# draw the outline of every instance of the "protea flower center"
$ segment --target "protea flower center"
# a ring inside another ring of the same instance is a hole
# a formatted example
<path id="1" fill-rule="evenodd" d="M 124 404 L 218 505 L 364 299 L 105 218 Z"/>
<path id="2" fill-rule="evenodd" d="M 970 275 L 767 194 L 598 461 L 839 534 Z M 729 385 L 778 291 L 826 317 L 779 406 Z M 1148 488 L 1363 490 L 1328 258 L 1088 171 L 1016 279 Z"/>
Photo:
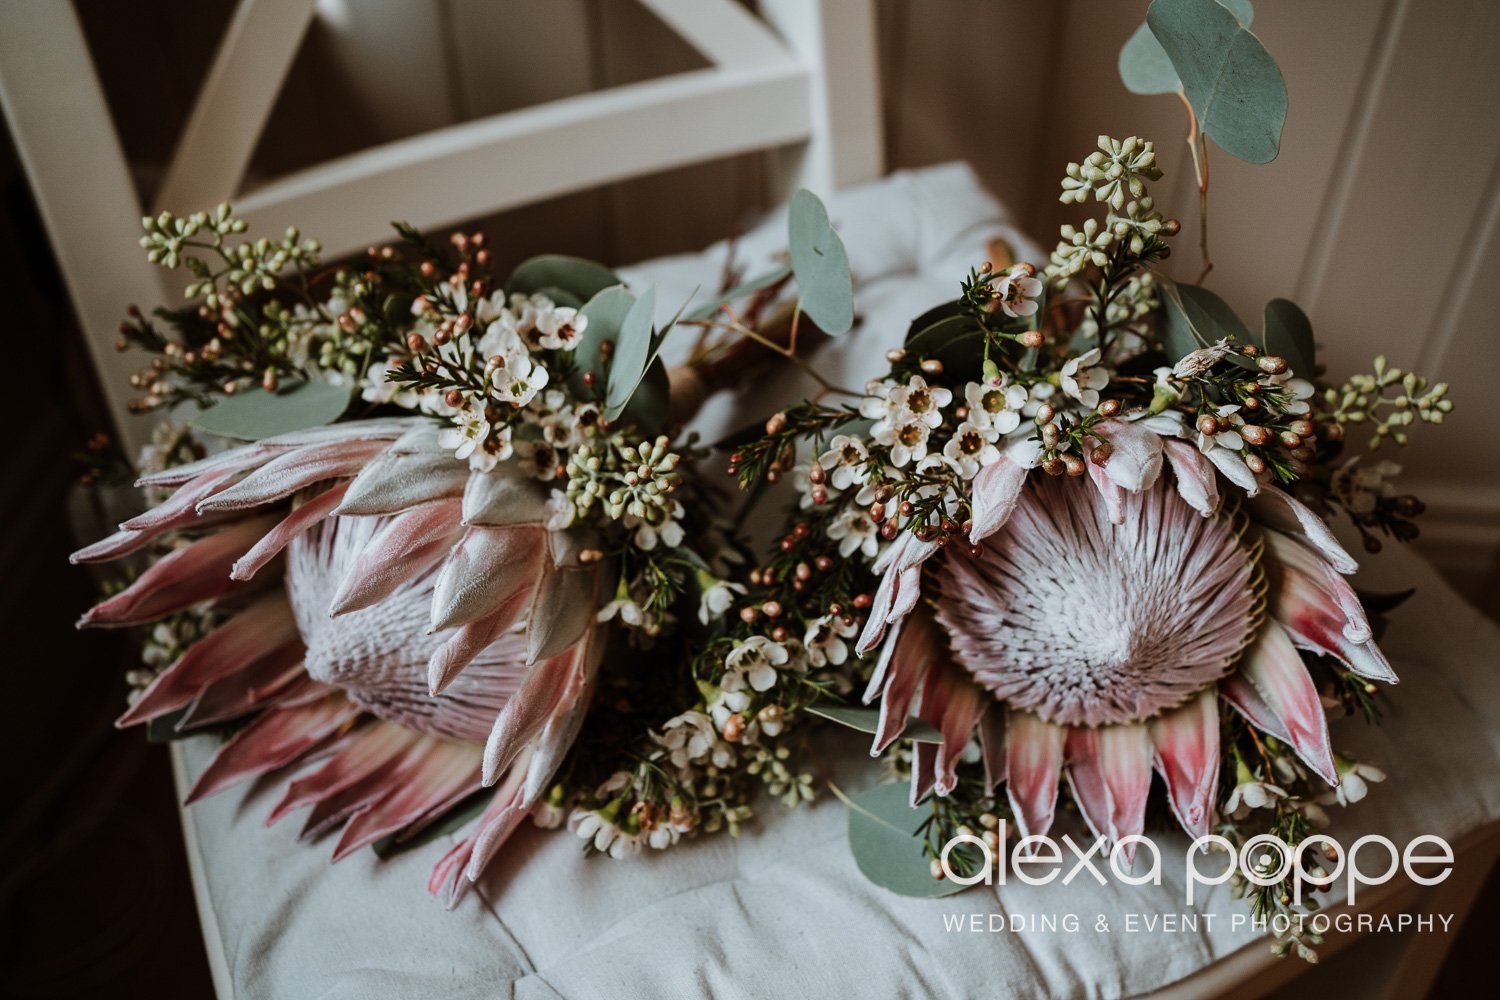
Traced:
<path id="1" fill-rule="evenodd" d="M 1032 476 L 1007 524 L 986 542 L 977 557 L 950 551 L 938 575 L 937 617 L 950 636 L 953 655 L 994 696 L 1054 724 L 1092 727 L 1141 721 L 1177 706 L 1227 675 L 1264 617 L 1264 578 L 1259 568 L 1259 545 L 1242 538 L 1244 518 L 1228 512 L 1202 517 L 1166 483 L 1126 496 L 1123 524 L 1114 524 L 1098 493 L 1085 482 Z"/>
<path id="2" fill-rule="evenodd" d="M 429 621 L 438 566 L 418 575 L 379 604 L 334 617 L 328 613 L 341 581 L 347 576 L 361 551 L 393 520 L 388 517 L 328 518 L 292 541 L 287 552 L 286 589 L 296 622 L 307 649 L 305 667 L 314 679 L 343 689 L 350 700 L 371 714 L 419 732 L 477 743 L 485 742 L 497 715 L 518 689 L 526 673 L 526 640 L 520 628 L 509 630 L 481 652 L 438 698 L 429 691 L 428 661 L 445 637 L 433 633 Z"/>

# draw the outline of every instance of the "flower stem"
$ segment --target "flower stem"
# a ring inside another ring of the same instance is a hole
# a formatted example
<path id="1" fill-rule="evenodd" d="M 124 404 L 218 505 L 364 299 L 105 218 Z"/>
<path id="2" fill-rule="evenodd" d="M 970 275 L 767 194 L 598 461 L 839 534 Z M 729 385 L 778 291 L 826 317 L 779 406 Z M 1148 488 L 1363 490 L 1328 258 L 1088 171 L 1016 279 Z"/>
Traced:
<path id="1" fill-rule="evenodd" d="M 1208 205 L 1209 173 L 1207 157 L 1206 138 L 1199 130 L 1196 114 L 1190 102 L 1182 91 L 1177 92 L 1187 111 L 1189 127 L 1187 142 L 1191 152 L 1199 196 L 1200 220 L 1200 251 L 1204 266 L 1197 279 L 1197 283 L 1201 284 L 1214 267 L 1208 248 Z"/>

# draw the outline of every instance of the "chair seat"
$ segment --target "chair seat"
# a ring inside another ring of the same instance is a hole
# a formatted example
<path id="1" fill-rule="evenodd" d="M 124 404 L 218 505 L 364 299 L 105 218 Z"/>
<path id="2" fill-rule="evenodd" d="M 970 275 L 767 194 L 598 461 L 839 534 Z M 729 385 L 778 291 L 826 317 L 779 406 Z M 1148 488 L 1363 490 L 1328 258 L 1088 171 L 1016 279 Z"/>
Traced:
<path id="1" fill-rule="evenodd" d="M 428 997 L 1062 996 L 1117 997 L 1149 993 L 1209 969 L 1243 949 L 1267 947 L 1262 935 L 1232 921 L 1249 910 L 1222 886 L 1208 888 L 1196 930 L 1127 933 L 1125 920 L 1182 919 L 1184 836 L 1163 836 L 1162 886 L 1101 885 L 1086 876 L 1066 885 L 981 887 L 939 901 L 903 898 L 868 883 L 857 869 L 845 843 L 846 810 L 832 795 L 793 811 L 767 800 L 741 837 L 711 836 L 625 862 L 585 857 L 576 836 L 523 826 L 478 887 L 451 913 L 423 893 L 430 868 L 452 842 L 448 837 L 381 863 L 370 851 L 329 866 L 329 844 L 296 844 L 296 821 L 262 827 L 279 789 L 265 781 L 247 790 L 232 790 L 183 811 L 208 946 L 221 993 L 250 997 L 399 998 Z M 1358 805 L 1334 812 L 1332 835 L 1344 843 L 1376 831 L 1400 844 L 1422 833 L 1456 840 L 1500 819 L 1500 671 L 1500 629 L 1462 601 L 1427 565 L 1407 552 L 1368 557 L 1360 585 L 1377 590 L 1416 585 L 1417 596 L 1394 612 L 1384 648 L 1404 683 L 1391 694 L 1381 726 L 1345 719 L 1333 727 L 1335 749 L 1381 765 L 1391 776 Z M 884 349 L 899 342 L 911 318 L 957 291 L 958 278 L 983 256 L 988 239 L 1004 235 L 1025 258 L 1042 260 L 963 165 L 952 165 L 884 179 L 833 198 L 830 211 L 849 247 L 863 323 L 855 332 L 822 348 L 815 362 L 833 381 L 856 387 L 885 368 Z M 697 287 L 716 289 L 728 246 L 622 270 L 631 285 L 657 284 L 658 302 L 668 315 Z M 802 378 L 778 375 L 711 402 L 696 424 L 710 440 L 812 390 Z M 850 791 L 878 780 L 862 737 L 828 734 L 823 775 Z M 736 242 L 735 257 L 751 276 L 783 245 L 784 223 L 774 218 Z M 173 745 L 180 781 L 199 773 L 216 741 L 199 738 Z M 977 914 L 982 933 L 949 930 Z M 1002 917 L 1024 929 L 988 931 Z M 1065 914 L 1078 916 L 1078 931 L 1063 930 Z M 1054 931 L 1033 918 L 1059 921 Z"/>

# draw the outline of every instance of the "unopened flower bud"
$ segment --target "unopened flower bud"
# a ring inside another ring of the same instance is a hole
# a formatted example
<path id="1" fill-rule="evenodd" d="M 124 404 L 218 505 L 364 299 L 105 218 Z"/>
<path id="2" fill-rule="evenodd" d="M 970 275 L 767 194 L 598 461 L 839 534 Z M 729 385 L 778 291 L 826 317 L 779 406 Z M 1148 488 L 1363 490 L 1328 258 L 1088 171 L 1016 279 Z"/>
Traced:
<path id="1" fill-rule="evenodd" d="M 1270 432 L 1264 427 L 1258 425 L 1246 424 L 1239 429 L 1240 437 L 1252 446 L 1261 446 L 1266 444 L 1270 437 Z"/>

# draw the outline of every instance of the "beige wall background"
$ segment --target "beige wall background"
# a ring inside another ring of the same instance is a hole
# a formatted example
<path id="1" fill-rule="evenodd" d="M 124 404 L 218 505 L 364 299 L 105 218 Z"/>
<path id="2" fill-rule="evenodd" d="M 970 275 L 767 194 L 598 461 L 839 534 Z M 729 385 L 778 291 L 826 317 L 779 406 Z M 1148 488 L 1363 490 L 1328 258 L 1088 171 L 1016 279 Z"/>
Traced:
<path id="1" fill-rule="evenodd" d="M 1272 296 L 1292 297 L 1310 314 L 1333 374 L 1365 370 L 1373 354 L 1449 381 L 1458 408 L 1443 428 L 1420 426 L 1399 459 L 1408 469 L 1407 486 L 1429 503 L 1419 548 L 1483 603 L 1500 583 L 1500 439 L 1490 399 L 1500 375 L 1500 5 L 1490 0 L 1259 0 L 1254 29 L 1281 65 L 1291 97 L 1281 156 L 1269 166 L 1250 166 L 1211 151 L 1210 238 L 1217 268 L 1206 282 L 1252 321 Z M 1056 203 L 1057 181 L 1066 162 L 1086 155 L 1100 131 L 1153 138 L 1166 174 L 1156 201 L 1188 227 L 1174 263 L 1188 276 L 1196 274 L 1196 202 L 1181 106 L 1169 97 L 1136 97 L 1121 87 L 1114 64 L 1119 47 L 1144 16 L 1145 0 L 878 0 L 879 41 L 888 167 L 893 169 L 966 158 L 1040 241 L 1075 212 Z M 571 94 L 696 68 L 702 59 L 632 0 L 321 0 L 320 17 L 304 43 L 254 158 L 250 183 L 394 138 Z M 545 203 L 487 221 L 492 238 L 518 258 L 542 246 L 621 262 L 701 246 L 731 233 L 766 205 L 762 159 L 752 155 L 698 166 Z M 233 4 L 228 0 L 76 0 L 124 143 L 146 198 L 159 177 Z"/>

